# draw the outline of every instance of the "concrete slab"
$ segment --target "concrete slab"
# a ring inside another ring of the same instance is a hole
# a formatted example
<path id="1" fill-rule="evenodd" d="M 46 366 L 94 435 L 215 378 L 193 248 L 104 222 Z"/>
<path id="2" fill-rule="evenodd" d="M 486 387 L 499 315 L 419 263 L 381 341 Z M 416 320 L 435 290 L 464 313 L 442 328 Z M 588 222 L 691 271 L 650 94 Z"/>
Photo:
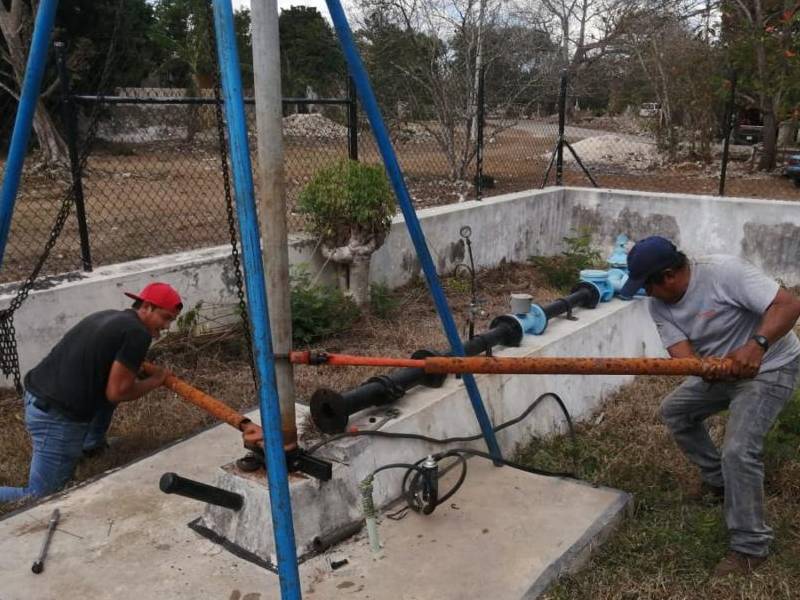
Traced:
<path id="1" fill-rule="evenodd" d="M 378 533 L 384 547 L 380 554 L 373 554 L 364 535 L 340 545 L 335 552 L 335 559 L 347 559 L 347 565 L 334 571 L 322 572 L 303 595 L 308 599 L 355 598 L 378 600 L 462 600 L 468 598 L 494 598 L 509 600 L 537 598 L 560 574 L 576 570 L 619 522 L 630 502 L 630 495 L 614 490 L 594 487 L 574 481 L 537 476 L 507 467 L 497 469 L 487 461 L 472 458 L 465 483 L 455 496 L 429 516 L 410 513 L 401 521 L 381 519 Z M 447 477 L 452 484 L 458 474 L 452 470 Z"/>
<path id="2" fill-rule="evenodd" d="M 374 559 L 363 533 L 300 566 L 304 598 L 349 598 L 437 600 L 489 597 L 508 599 L 536 597 L 562 572 L 574 570 L 616 525 L 630 499 L 627 494 L 567 480 L 550 479 L 507 468 L 496 469 L 486 461 L 472 459 L 465 485 L 448 503 L 426 518 L 412 513 L 400 522 L 381 518 L 379 532 L 385 544 L 382 561 Z M 76 488 L 23 512 L 0 521 L 0 600 L 116 600 L 132 598 L 206 598 L 262 600 L 281 597 L 276 574 L 234 556 L 186 527 L 199 508 L 194 501 L 159 493 L 156 482 L 164 470 L 174 469 L 201 480 L 207 468 L 197 446 L 228 455 L 239 453 L 231 431 L 218 427 L 89 485 Z M 34 575 L 30 568 L 40 546 L 51 510 L 59 506 L 63 514 L 42 575 Z M 347 566 L 334 571 L 330 565 L 331 559 L 347 558 Z"/>

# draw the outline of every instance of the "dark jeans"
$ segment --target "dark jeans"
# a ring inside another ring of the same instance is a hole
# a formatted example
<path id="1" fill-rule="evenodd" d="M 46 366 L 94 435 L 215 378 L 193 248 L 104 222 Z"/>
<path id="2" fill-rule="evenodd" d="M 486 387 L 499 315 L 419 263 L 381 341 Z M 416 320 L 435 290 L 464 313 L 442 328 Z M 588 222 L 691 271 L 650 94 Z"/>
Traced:
<path id="1" fill-rule="evenodd" d="M 33 405 L 37 398 L 27 391 L 24 397 L 26 427 L 31 437 L 33 452 L 27 485 L 23 487 L 10 487 L 0 486 L 0 502 L 8 502 L 48 495 L 64 487 L 72 476 L 76 465 L 84 450 L 90 450 L 105 445 L 105 436 L 113 416 L 114 406 L 112 405 L 98 412 L 91 423 L 83 423 L 74 421 L 52 409 L 46 412 Z"/>
<path id="2" fill-rule="evenodd" d="M 661 406 L 662 418 L 686 456 L 699 467 L 703 480 L 712 485 L 725 488 L 724 514 L 730 537 L 730 549 L 751 555 L 764 556 L 769 553 L 769 545 L 773 538 L 772 529 L 765 523 L 764 508 L 764 468 L 762 456 L 764 438 L 796 387 L 800 370 L 800 358 L 776 370 L 760 373 L 755 379 L 709 383 L 697 377 L 690 377 L 678 388 L 665 398 Z M 730 410 L 721 452 L 712 442 L 704 422 L 710 416 L 726 409 Z"/>

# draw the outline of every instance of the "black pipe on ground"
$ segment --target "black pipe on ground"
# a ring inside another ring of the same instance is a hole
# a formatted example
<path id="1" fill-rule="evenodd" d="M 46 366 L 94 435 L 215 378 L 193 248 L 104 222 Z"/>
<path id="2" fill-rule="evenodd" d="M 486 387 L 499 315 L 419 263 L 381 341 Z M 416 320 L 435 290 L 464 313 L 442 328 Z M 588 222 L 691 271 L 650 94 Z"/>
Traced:
<path id="1" fill-rule="evenodd" d="M 167 472 L 162 475 L 159 482 L 159 486 L 162 492 L 169 494 L 175 494 L 237 511 L 242 508 L 244 502 L 243 495 L 182 477 L 172 472 Z"/>

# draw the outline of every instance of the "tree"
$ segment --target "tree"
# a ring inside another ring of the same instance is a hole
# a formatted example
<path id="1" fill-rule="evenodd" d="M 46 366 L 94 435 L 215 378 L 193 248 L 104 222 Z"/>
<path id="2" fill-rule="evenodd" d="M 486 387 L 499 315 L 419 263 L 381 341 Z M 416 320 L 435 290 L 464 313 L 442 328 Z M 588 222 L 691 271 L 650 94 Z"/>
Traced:
<path id="1" fill-rule="evenodd" d="M 280 11 L 279 26 L 281 61 L 281 83 L 284 96 L 305 97 L 308 87 L 323 96 L 340 94 L 343 90 L 345 79 L 345 62 L 336 37 L 329 24 L 315 8 L 299 6 Z"/>
<path id="2" fill-rule="evenodd" d="M 518 84 L 512 89 L 506 88 L 504 97 L 495 96 L 496 106 L 508 105 L 524 97 L 538 79 L 540 70 L 529 39 L 542 40 L 536 31 L 519 26 L 504 2 L 497 0 L 432 0 L 422 3 L 411 0 L 361 0 L 361 9 L 366 18 L 359 32 L 372 77 L 391 86 L 393 95 L 403 95 L 403 106 L 410 107 L 409 113 L 417 118 L 433 120 L 421 123 L 433 137 L 448 161 L 451 179 L 464 180 L 477 150 L 473 134 L 477 109 L 476 82 L 479 68 L 484 68 L 490 74 L 494 65 L 512 57 L 517 64 L 518 76 L 513 80 Z M 508 123 L 496 125 L 490 135 L 514 124 Z M 533 53 L 524 57 L 519 49 L 529 50 Z"/>
<path id="3" fill-rule="evenodd" d="M 757 167 L 762 170 L 771 170 L 775 167 L 777 155 L 777 131 L 780 118 L 790 112 L 800 101 L 800 60 L 798 42 L 800 35 L 800 12 L 795 0 L 726 0 L 723 4 L 723 39 L 729 49 L 732 63 L 739 73 L 739 95 L 758 107 L 763 117 L 763 151 Z"/>
<path id="4" fill-rule="evenodd" d="M 0 4 L 0 31 L 3 43 L 0 47 L 0 58 L 3 69 L 0 73 L 0 88 L 18 100 L 24 76 L 33 23 L 30 4 L 22 0 L 2 0 Z M 66 162 L 66 146 L 44 104 L 44 99 L 56 90 L 57 81 L 49 86 L 43 86 L 43 92 L 37 102 L 33 120 L 33 129 L 40 148 L 42 162 L 48 165 Z"/>
<path id="5" fill-rule="evenodd" d="M 391 225 L 391 219 L 395 211 L 394 196 L 383 167 L 350 160 L 343 160 L 317 172 L 310 183 L 301 192 L 299 198 L 299 208 L 309 216 L 309 226 L 312 232 L 320 238 L 323 256 L 340 266 L 340 286 L 343 291 L 349 293 L 358 306 L 362 306 L 369 301 L 369 269 L 371 256 L 383 243 Z"/>
<path id="6" fill-rule="evenodd" d="M 96 90 L 98 83 L 97 78 L 102 71 L 112 42 L 111 36 L 117 26 L 117 38 L 113 53 L 114 66 L 106 83 L 110 90 L 116 85 L 136 85 L 152 66 L 152 53 L 147 40 L 147 33 L 152 22 L 152 10 L 145 0 L 71 0 L 59 4 L 53 38 L 65 42 L 67 49 L 67 65 L 71 72 L 73 87 Z M 17 100 L 24 75 L 33 27 L 33 12 L 30 0 L 0 0 L 0 90 Z M 57 164 L 66 162 L 65 145 L 49 111 L 49 105 L 60 89 L 52 59 L 46 71 L 33 123 L 33 128 L 44 164 Z"/>

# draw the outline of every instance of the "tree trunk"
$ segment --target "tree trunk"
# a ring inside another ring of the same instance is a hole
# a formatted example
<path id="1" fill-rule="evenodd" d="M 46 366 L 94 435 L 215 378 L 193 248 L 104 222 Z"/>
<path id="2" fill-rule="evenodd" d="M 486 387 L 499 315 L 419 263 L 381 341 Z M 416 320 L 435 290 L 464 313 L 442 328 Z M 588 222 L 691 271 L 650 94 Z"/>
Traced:
<path id="1" fill-rule="evenodd" d="M 758 165 L 758 170 L 770 171 L 775 168 L 777 156 L 777 128 L 776 115 L 771 102 L 766 103 L 767 109 L 763 113 L 763 151 L 760 157 Z"/>
<path id="2" fill-rule="evenodd" d="M 0 2 L 0 30 L 7 47 L 7 59 L 11 66 L 19 89 L 21 89 L 27 59 L 26 44 L 21 37 L 21 33 L 24 29 L 23 25 L 31 21 L 31 16 L 28 6 L 21 0 L 13 0 L 7 10 L 4 3 Z M 42 152 L 42 159 L 45 164 L 67 164 L 66 146 L 43 103 L 40 99 L 37 104 L 33 122 L 33 128 Z"/>
<path id="3" fill-rule="evenodd" d="M 41 153 L 41 159 L 44 164 L 49 166 L 54 165 L 64 166 L 68 164 L 66 144 L 56 128 L 51 117 L 41 101 L 39 101 L 34 115 L 33 128 L 36 135 Z"/>
<path id="4" fill-rule="evenodd" d="M 356 255 L 350 267 L 350 275 L 349 288 L 353 301 L 360 307 L 364 306 L 370 301 L 369 278 L 369 272 L 371 257 L 370 255 Z"/>

